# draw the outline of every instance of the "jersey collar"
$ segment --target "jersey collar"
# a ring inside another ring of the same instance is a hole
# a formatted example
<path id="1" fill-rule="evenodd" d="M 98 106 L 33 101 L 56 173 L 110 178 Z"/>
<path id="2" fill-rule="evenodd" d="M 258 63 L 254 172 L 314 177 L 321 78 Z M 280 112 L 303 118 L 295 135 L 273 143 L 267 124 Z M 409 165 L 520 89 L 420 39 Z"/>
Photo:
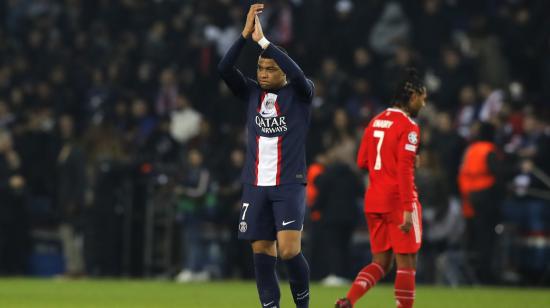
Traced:
<path id="1" fill-rule="evenodd" d="M 394 108 L 387 108 L 388 111 L 400 112 L 401 113 L 408 117 L 409 117 L 405 112 L 400 109 Z"/>
<path id="2" fill-rule="evenodd" d="M 387 111 L 391 111 L 398 112 L 402 114 L 412 123 L 416 125 L 416 122 L 408 115 L 402 110 L 397 108 L 387 108 Z"/>

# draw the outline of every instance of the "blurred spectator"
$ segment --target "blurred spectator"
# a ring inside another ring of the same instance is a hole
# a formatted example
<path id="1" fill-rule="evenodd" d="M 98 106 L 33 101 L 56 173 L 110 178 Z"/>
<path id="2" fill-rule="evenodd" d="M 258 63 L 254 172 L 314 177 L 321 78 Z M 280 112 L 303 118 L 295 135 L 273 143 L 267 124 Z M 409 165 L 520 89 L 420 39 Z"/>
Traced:
<path id="1" fill-rule="evenodd" d="M 378 81 L 376 77 L 377 70 L 378 72 L 377 60 L 374 53 L 364 46 L 360 46 L 353 50 L 353 63 L 350 64 L 348 69 L 352 78 L 361 78 L 366 79 L 369 84 L 371 84 L 372 93 L 376 95 L 379 91 L 380 85 L 379 79 Z"/>
<path id="2" fill-rule="evenodd" d="M 157 120 L 153 114 L 151 113 L 148 105 L 144 99 L 137 98 L 133 100 L 131 107 L 131 144 L 137 146 L 142 146 L 146 142 L 150 135 L 154 130 L 157 124 Z"/>
<path id="3" fill-rule="evenodd" d="M 448 48 L 444 48 L 441 54 L 441 63 L 438 68 L 436 73 L 440 79 L 440 86 L 437 92 L 437 106 L 440 110 L 449 111 L 455 111 L 457 108 L 458 99 L 460 91 L 464 86 L 475 81 L 471 79 L 473 74 L 469 69 L 457 50 L 453 48 L 449 47 Z"/>
<path id="4" fill-rule="evenodd" d="M 365 78 L 358 78 L 353 81 L 352 90 L 352 94 L 346 105 L 346 110 L 354 124 L 361 124 L 365 125 L 368 124 L 368 120 L 377 112 L 381 110 L 382 105 L 373 94 L 372 84 Z"/>
<path id="5" fill-rule="evenodd" d="M 310 260 L 311 274 L 311 278 L 314 280 L 319 280 L 323 278 L 327 275 L 325 268 L 326 264 L 325 259 L 321 257 L 324 253 L 323 248 L 324 235 L 322 231 L 322 226 L 319 221 L 321 220 L 321 211 L 315 207 L 319 193 L 319 189 L 316 181 L 324 172 L 326 167 L 329 162 L 328 157 L 326 153 L 320 153 L 315 156 L 314 162 L 308 166 L 307 175 L 307 179 L 308 183 L 306 187 L 306 203 L 309 213 L 310 230 L 309 232 L 310 236 L 308 254 L 308 260 Z"/>
<path id="6" fill-rule="evenodd" d="M 529 114 L 523 118 L 522 133 L 513 137 L 510 143 L 506 145 L 506 151 L 516 153 L 519 160 L 519 165 L 521 173 L 516 176 L 514 180 L 516 194 L 521 196 L 527 194 L 529 190 L 534 188 L 534 190 L 540 189 L 543 191 L 549 188 L 549 183 L 546 177 L 550 172 L 550 163 L 548 162 L 547 155 L 550 145 L 550 131 L 548 123 L 544 123 L 533 114 Z"/>
<path id="7" fill-rule="evenodd" d="M 330 1 L 328 5 L 332 4 L 335 6 L 331 10 L 330 14 L 334 14 L 330 21 L 326 26 L 326 41 L 321 43 L 323 45 L 332 45 L 332 42 L 340 42 L 335 46 L 327 46 L 325 47 L 337 54 L 348 54 L 350 50 L 352 50 L 353 46 L 357 41 L 364 42 L 366 38 L 363 33 L 357 31 L 355 23 L 355 16 L 354 12 L 355 6 L 354 2 L 349 0 Z M 341 31 L 341 29 L 347 29 L 347 31 Z"/>
<path id="8" fill-rule="evenodd" d="M 497 89 L 492 89 L 488 84 L 481 83 L 479 87 L 479 91 L 481 95 L 485 100 L 483 103 L 479 112 L 479 120 L 486 122 L 494 122 L 495 117 L 501 112 L 504 106 L 504 91 Z"/>
<path id="9" fill-rule="evenodd" d="M 267 7 L 266 11 L 270 30 L 267 34 L 276 44 L 283 46 L 287 46 L 292 41 L 293 37 L 293 11 L 289 0 L 277 0 Z"/>
<path id="10" fill-rule="evenodd" d="M 317 264 L 321 267 L 312 269 L 313 272 L 320 273 L 323 278 L 322 283 L 326 285 L 343 285 L 348 283 L 347 278 L 350 274 L 350 245 L 353 232 L 358 224 L 361 211 L 360 199 L 363 191 L 363 185 L 358 175 L 347 162 L 336 159 L 332 161 L 315 181 L 315 185 L 319 191 L 311 210 L 319 212 L 320 218 L 315 224 L 312 231 L 313 236 L 321 238 L 320 247 L 312 247 L 312 265 Z M 321 262 L 317 262 L 313 259 L 320 259 Z"/>
<path id="11" fill-rule="evenodd" d="M 317 200 L 319 192 L 316 182 L 317 177 L 324 173 L 326 165 L 329 162 L 327 153 L 319 153 L 316 157 L 313 163 L 310 164 L 308 168 L 307 177 L 308 184 L 306 188 L 306 203 L 309 208 L 313 207 Z M 320 217 L 320 213 L 318 211 L 312 210 L 310 214 L 312 221 L 318 221 Z"/>
<path id="12" fill-rule="evenodd" d="M 53 131 L 54 126 L 54 122 L 50 108 L 39 107 L 33 109 L 27 113 L 27 117 L 25 125 L 19 136 L 16 136 L 16 148 L 21 157 L 21 170 L 26 180 L 30 203 L 31 216 L 39 223 L 52 223 L 55 218 L 54 208 L 55 186 L 55 168 L 57 159 L 58 143 Z"/>
<path id="13" fill-rule="evenodd" d="M 122 188 L 128 179 L 126 169 L 129 157 L 124 147 L 124 143 L 121 135 L 117 133 L 113 126 L 108 124 L 103 124 L 99 126 L 94 126 L 89 129 L 84 139 L 87 156 L 87 175 L 88 189 L 86 199 L 87 207 L 85 211 L 84 232 L 84 250 L 87 274 L 104 276 L 121 275 L 122 248 L 120 244 L 122 237 L 121 227 L 122 203 L 127 196 Z"/>
<path id="14" fill-rule="evenodd" d="M 336 159 L 340 162 L 346 163 L 349 165 L 355 165 L 355 160 L 357 148 L 357 141 L 354 134 L 353 125 L 350 121 L 348 115 L 344 109 L 337 109 L 334 113 L 332 126 L 323 134 L 323 144 L 325 148 L 327 148 L 332 159 Z"/>
<path id="15" fill-rule="evenodd" d="M 114 104 L 112 116 L 105 121 L 113 124 L 118 133 L 125 134 L 129 135 L 130 127 L 131 129 L 131 124 L 130 107 L 127 101 L 122 99 L 118 99 Z"/>
<path id="16" fill-rule="evenodd" d="M 460 136 L 465 139 L 469 140 L 471 134 L 470 130 L 474 122 L 478 119 L 479 107 L 477 100 L 477 96 L 475 90 L 472 86 L 467 85 L 462 88 L 459 93 L 459 104 L 458 111 L 456 114 L 456 129 Z"/>
<path id="17" fill-rule="evenodd" d="M 459 174 L 458 181 L 463 200 L 463 212 L 467 222 L 466 236 L 467 246 L 472 265 L 480 282 L 485 283 L 495 283 L 495 274 L 492 264 L 495 246 L 494 244 L 496 235 L 495 228 L 500 218 L 500 211 L 499 172 L 501 163 L 497 149 L 493 141 L 495 137 L 494 127 L 488 123 L 483 123 L 479 125 L 475 141 L 466 150 Z"/>
<path id="18" fill-rule="evenodd" d="M 404 12 L 400 3 L 396 1 L 387 2 L 381 15 L 376 23 L 373 27 L 370 36 L 370 43 L 373 49 L 378 53 L 384 55 L 391 55 L 395 53 L 399 45 L 409 42 L 410 28 L 410 24 Z"/>
<path id="19" fill-rule="evenodd" d="M 382 94 L 383 100 L 390 100 L 394 98 L 389 96 L 394 92 L 395 84 L 399 79 L 403 71 L 408 67 L 416 65 L 416 61 L 415 56 L 409 46 L 405 44 L 397 44 L 392 57 L 388 58 L 388 59 L 384 64 L 384 77 L 388 82 L 384 82 L 384 91 Z"/>
<path id="20" fill-rule="evenodd" d="M 173 164 L 178 163 L 183 159 L 180 158 L 181 150 L 181 146 L 172 136 L 170 131 L 171 121 L 170 117 L 162 117 L 153 131 L 140 151 L 140 161 L 143 161 L 157 163 Z"/>
<path id="21" fill-rule="evenodd" d="M 333 58 L 328 57 L 323 60 L 321 66 L 321 81 L 325 88 L 325 95 L 327 102 L 333 106 L 340 105 L 344 103 L 345 96 L 345 92 L 347 84 L 346 75 L 340 70 L 339 65 L 337 60 Z"/>
<path id="22" fill-rule="evenodd" d="M 210 279 L 212 273 L 208 271 L 207 267 L 210 261 L 208 247 L 209 244 L 206 238 L 206 231 L 207 225 L 204 219 L 208 210 L 207 208 L 206 199 L 211 180 L 209 170 L 205 168 L 204 163 L 203 154 L 199 151 L 195 149 L 188 150 L 185 172 L 182 179 L 176 190 L 180 196 L 180 200 L 178 206 L 181 218 L 181 234 L 183 254 L 182 265 L 182 270 L 176 277 L 176 282 L 206 281 Z"/>
<path id="23" fill-rule="evenodd" d="M 447 181 L 445 181 L 445 174 L 440 162 L 440 155 L 437 155 L 435 151 L 422 150 L 419 156 L 420 160 L 417 172 L 416 173 L 415 178 L 419 191 L 420 200 L 423 207 L 423 217 L 428 221 L 439 220 L 446 214 L 446 206 L 448 203 L 449 192 L 450 188 Z M 429 225 L 425 227 L 427 232 L 429 229 Z"/>
<path id="24" fill-rule="evenodd" d="M 530 10 L 527 3 L 523 4 L 517 4 L 511 7 L 501 9 L 503 27 L 502 31 L 503 45 L 503 50 L 509 60 L 510 72 L 514 77 L 523 80 L 531 80 L 531 73 L 535 68 L 536 58 L 536 45 L 532 43 L 537 41 L 537 23 L 536 16 L 540 13 L 535 11 Z M 539 9 L 538 4 L 531 4 L 532 8 Z"/>
<path id="25" fill-rule="evenodd" d="M 100 122 L 105 116 L 106 110 L 106 104 L 109 97 L 110 93 L 109 89 L 105 82 L 105 77 L 103 72 L 99 69 L 95 69 L 92 73 L 92 83 L 87 91 L 86 100 L 85 98 L 86 105 L 85 109 L 87 118 L 90 122 L 96 123 Z"/>
<path id="26" fill-rule="evenodd" d="M 174 111 L 172 111 L 171 118 L 171 128 L 170 130 L 172 135 L 175 140 L 182 144 L 186 143 L 192 138 L 198 135 L 200 127 L 201 115 L 191 107 L 189 100 L 184 95 L 179 95 L 176 99 L 176 107 Z"/>
<path id="27" fill-rule="evenodd" d="M 224 162 L 226 156 L 223 152 L 218 152 L 215 150 L 217 147 L 224 148 L 231 145 L 225 142 L 231 143 L 231 139 L 227 140 L 221 139 L 219 134 L 214 128 L 210 121 L 202 119 L 200 123 L 199 132 L 196 137 L 192 139 L 189 143 L 190 146 L 197 149 L 202 153 L 208 153 L 210 154 L 204 157 L 204 163 L 208 168 L 212 168 Z"/>
<path id="28" fill-rule="evenodd" d="M 438 0 L 424 0 L 418 9 L 414 13 L 419 15 L 412 18 L 413 28 L 413 38 L 412 42 L 417 50 L 421 53 L 424 58 L 428 61 L 438 58 L 441 43 L 447 43 L 451 36 L 451 19 L 446 9 L 444 1 Z"/>
<path id="29" fill-rule="evenodd" d="M 4 101 L 0 100 L 0 129 L 9 129 L 11 125 L 15 120 L 15 115 L 11 112 L 10 107 L 7 103 L 8 102 Z"/>
<path id="30" fill-rule="evenodd" d="M 20 275 L 25 274 L 27 266 L 26 262 L 28 257 L 29 249 L 29 228 L 25 198 L 27 183 L 21 172 L 22 163 L 21 158 L 13 147 L 12 140 L 10 134 L 5 131 L 0 131 L 0 230 L 0 275 Z"/>
<path id="31" fill-rule="evenodd" d="M 236 277 L 250 279 L 254 277 L 254 273 L 252 264 L 252 252 L 249 247 L 248 243 L 238 240 L 238 233 L 235 229 L 239 218 L 241 207 L 242 184 L 241 183 L 241 171 L 245 161 L 245 153 L 243 149 L 239 148 L 235 148 L 230 151 L 230 160 L 228 164 L 222 164 L 218 178 L 219 183 L 218 196 L 218 201 L 221 207 L 220 212 L 221 220 L 226 229 L 229 230 L 230 239 L 227 245 L 227 257 L 226 264 L 229 277 Z"/>
<path id="32" fill-rule="evenodd" d="M 211 120 L 219 124 L 218 130 L 223 133 L 228 133 L 235 129 L 241 129 L 242 124 L 245 122 L 245 116 L 244 107 L 241 100 L 232 95 L 229 89 L 224 82 L 219 82 L 219 95 L 216 104 L 212 104 Z"/>
<path id="33" fill-rule="evenodd" d="M 69 277 L 77 277 L 84 273 L 83 247 L 83 243 L 81 234 L 82 214 L 85 198 L 86 181 L 84 152 L 76 142 L 75 137 L 73 118 L 68 115 L 64 115 L 59 118 L 59 129 L 61 140 L 61 145 L 57 161 L 57 205 L 60 218 L 59 232 L 62 243 L 65 262 L 65 274 Z"/>
<path id="34" fill-rule="evenodd" d="M 443 261 L 451 256 L 449 252 L 458 250 L 463 234 L 464 226 L 461 208 L 456 197 L 451 197 L 453 182 L 448 181 L 446 170 L 441 163 L 447 153 L 434 150 L 423 149 L 420 153 L 418 167 L 416 171 L 415 178 L 423 211 L 424 255 L 420 262 L 420 268 L 437 268 L 437 271 L 421 270 L 419 278 L 426 282 L 444 282 L 454 285 L 462 282 L 456 273 L 460 265 L 452 262 Z"/>
<path id="35" fill-rule="evenodd" d="M 508 74 L 508 66 L 503 54 L 500 41 L 498 37 L 490 32 L 487 19 L 485 16 L 477 15 L 470 20 L 470 27 L 469 38 L 471 46 L 471 55 L 477 60 L 478 73 L 478 80 L 493 87 L 502 87 L 506 85 L 509 79 Z"/>
<path id="36" fill-rule="evenodd" d="M 173 71 L 169 69 L 166 69 L 162 71 L 160 79 L 160 88 L 157 96 L 156 103 L 156 111 L 157 115 L 163 116 L 168 114 L 178 106 L 177 104 L 178 96 L 177 81 L 175 75 Z"/>
<path id="37" fill-rule="evenodd" d="M 208 25 L 205 29 L 205 37 L 209 40 L 216 44 L 216 49 L 218 57 L 222 57 L 236 39 L 240 33 L 240 24 L 242 20 L 243 16 L 243 11 L 240 7 L 232 6 L 228 3 L 224 3 L 220 2 L 220 5 L 226 6 L 222 9 L 229 12 L 231 20 L 228 24 L 218 25 Z"/>
<path id="38" fill-rule="evenodd" d="M 168 48 L 166 40 L 166 36 L 167 28 L 165 22 L 160 20 L 156 20 L 150 26 L 146 35 L 143 53 L 145 58 L 153 62 L 158 63 L 163 63 L 167 58 L 168 52 Z"/>
<path id="39" fill-rule="evenodd" d="M 458 196 L 457 176 L 460 163 L 462 159 L 462 154 L 466 145 L 465 141 L 457 132 L 454 128 L 450 114 L 445 112 L 437 113 L 436 124 L 436 129 L 433 130 L 433 148 L 437 154 L 440 168 L 437 170 L 441 172 L 445 182 L 448 187 L 448 193 L 453 195 Z"/>

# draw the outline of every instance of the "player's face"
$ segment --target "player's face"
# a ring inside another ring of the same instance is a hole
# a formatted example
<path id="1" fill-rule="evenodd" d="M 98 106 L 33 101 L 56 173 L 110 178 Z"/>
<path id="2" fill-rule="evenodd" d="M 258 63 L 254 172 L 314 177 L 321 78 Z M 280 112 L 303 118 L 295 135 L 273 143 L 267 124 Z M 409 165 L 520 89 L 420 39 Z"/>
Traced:
<path id="1" fill-rule="evenodd" d="M 425 88 L 423 88 L 422 92 L 413 94 L 409 103 L 409 112 L 411 116 L 412 117 L 416 117 L 421 109 L 425 106 L 425 101 L 427 97 L 427 92 Z"/>
<path id="2" fill-rule="evenodd" d="M 260 57 L 258 61 L 257 72 L 257 78 L 258 82 L 262 89 L 268 90 L 281 88 L 286 82 L 286 76 L 284 73 L 273 59 L 265 59 Z"/>

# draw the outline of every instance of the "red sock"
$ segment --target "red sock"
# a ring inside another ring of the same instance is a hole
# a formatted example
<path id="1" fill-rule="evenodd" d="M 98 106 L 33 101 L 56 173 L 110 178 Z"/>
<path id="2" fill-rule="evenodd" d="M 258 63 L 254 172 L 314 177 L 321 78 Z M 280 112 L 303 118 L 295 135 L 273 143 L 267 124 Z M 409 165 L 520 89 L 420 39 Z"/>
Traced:
<path id="1" fill-rule="evenodd" d="M 353 304 L 361 297 L 381 279 L 385 274 L 383 268 L 378 264 L 373 262 L 362 269 L 357 276 L 350 289 L 347 295 L 347 297 L 351 302 Z"/>
<path id="2" fill-rule="evenodd" d="M 413 306 L 415 295 L 415 269 L 410 269 L 402 268 L 397 270 L 395 281 L 395 296 L 398 308 L 412 308 Z"/>

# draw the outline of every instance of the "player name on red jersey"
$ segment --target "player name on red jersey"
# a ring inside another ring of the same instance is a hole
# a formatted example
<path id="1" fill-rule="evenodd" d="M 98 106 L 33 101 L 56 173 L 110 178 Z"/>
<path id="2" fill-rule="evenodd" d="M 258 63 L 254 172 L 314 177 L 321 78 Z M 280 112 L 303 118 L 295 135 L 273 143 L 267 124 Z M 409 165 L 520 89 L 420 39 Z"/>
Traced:
<path id="1" fill-rule="evenodd" d="M 373 124 L 373 127 L 382 128 L 389 128 L 393 125 L 393 121 L 385 120 L 375 120 Z"/>

